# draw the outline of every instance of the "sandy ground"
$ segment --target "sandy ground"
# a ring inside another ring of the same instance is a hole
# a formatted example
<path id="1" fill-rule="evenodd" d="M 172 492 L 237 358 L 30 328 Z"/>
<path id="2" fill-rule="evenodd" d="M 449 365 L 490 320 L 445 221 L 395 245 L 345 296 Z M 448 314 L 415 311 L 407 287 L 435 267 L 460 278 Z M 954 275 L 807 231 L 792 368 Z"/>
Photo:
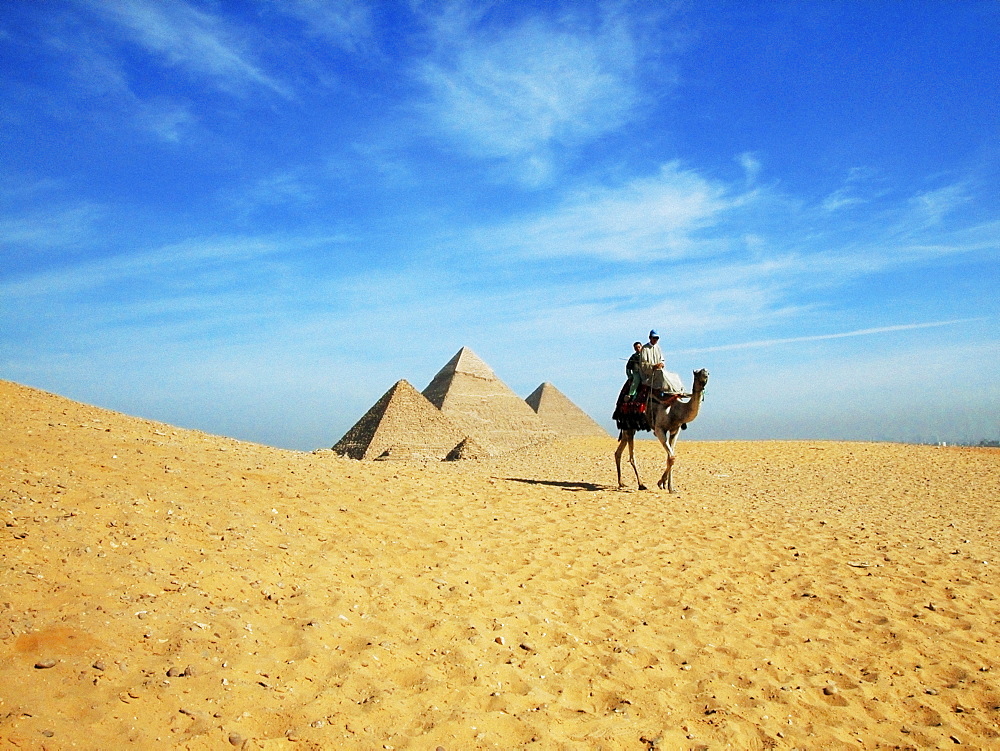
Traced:
<path id="1" fill-rule="evenodd" d="M 330 454 L 281 451 L 115 414 L 0 381 L 0 748 L 474 749 L 535 747 L 545 749 L 1000 748 L 1000 520 L 1000 450 L 818 442 L 718 442 L 681 441 L 674 493 L 614 489 L 613 439 L 577 439 L 501 460 L 442 463 L 360 463 Z M 643 479 L 652 484 L 662 465 L 662 450 L 648 440 L 637 447 Z"/>

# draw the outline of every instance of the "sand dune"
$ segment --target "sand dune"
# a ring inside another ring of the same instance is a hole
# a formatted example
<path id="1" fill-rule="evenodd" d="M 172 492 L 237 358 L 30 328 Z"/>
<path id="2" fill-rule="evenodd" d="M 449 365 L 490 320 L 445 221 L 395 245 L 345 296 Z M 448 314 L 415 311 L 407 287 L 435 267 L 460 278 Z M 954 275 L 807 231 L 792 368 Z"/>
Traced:
<path id="1" fill-rule="evenodd" d="M 1000 519 L 1000 450 L 815 442 L 681 442 L 674 494 L 614 490 L 613 439 L 585 437 L 485 462 L 356 462 L 325 452 L 289 452 L 184 430 L 93 408 L 1 381 L 0 747 L 47 748 L 435 749 L 864 748 L 1000 748 Z M 646 481 L 654 481 L 663 462 L 659 445 L 641 441 L 637 455 Z"/>

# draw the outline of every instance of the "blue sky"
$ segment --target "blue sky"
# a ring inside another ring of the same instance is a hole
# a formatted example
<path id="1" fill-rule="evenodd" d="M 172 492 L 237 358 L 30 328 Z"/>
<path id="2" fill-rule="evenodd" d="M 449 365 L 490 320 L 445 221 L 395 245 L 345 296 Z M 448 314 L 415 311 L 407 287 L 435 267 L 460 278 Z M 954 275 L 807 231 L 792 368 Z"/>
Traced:
<path id="1" fill-rule="evenodd" d="M 412 2 L 55 0 L 0 4 L 0 377 L 144 417 L 289 448 L 309 449 L 332 445 L 394 381 L 404 377 L 420 389 L 463 344 L 471 347 L 523 396 L 548 379 L 607 426 L 632 342 L 659 328 L 669 368 L 684 376 L 703 366 L 713 374 L 693 439 L 804 438 L 953 441 L 1000 437 L 1000 86 L 1000 5 L 995 2 Z"/>

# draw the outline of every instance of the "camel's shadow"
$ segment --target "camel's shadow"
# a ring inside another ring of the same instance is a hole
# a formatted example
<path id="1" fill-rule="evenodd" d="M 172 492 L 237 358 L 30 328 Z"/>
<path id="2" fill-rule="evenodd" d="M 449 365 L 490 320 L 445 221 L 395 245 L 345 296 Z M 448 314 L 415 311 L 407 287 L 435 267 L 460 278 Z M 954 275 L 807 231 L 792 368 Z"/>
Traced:
<path id="1" fill-rule="evenodd" d="M 574 491 L 602 491 L 612 489 L 608 486 L 583 482 L 573 482 L 507 477 L 501 479 L 522 483 L 536 485 L 542 485 L 561 488 Z"/>

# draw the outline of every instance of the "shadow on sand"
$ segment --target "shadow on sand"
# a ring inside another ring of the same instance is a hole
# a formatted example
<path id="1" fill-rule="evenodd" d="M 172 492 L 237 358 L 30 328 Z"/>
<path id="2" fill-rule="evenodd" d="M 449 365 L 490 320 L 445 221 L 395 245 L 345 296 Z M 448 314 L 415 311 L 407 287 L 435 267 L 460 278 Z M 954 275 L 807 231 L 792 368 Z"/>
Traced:
<path id="1" fill-rule="evenodd" d="M 562 488 L 575 491 L 601 491 L 610 489 L 608 486 L 582 482 L 571 482 L 507 477 L 501 479 L 535 485 L 542 485 Z"/>

